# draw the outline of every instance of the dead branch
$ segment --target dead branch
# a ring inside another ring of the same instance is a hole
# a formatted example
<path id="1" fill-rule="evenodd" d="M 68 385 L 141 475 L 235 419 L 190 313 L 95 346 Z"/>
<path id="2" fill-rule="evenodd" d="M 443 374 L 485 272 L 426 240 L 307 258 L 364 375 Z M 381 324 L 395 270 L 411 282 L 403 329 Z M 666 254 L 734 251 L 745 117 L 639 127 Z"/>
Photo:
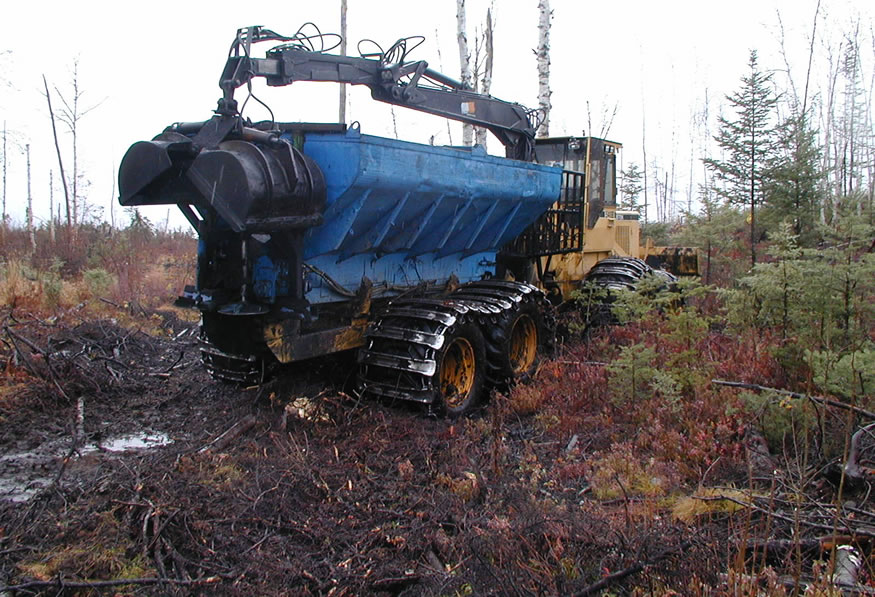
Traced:
<path id="1" fill-rule="evenodd" d="M 98 297 L 98 300 L 122 310 L 124 309 L 122 306 L 110 300 L 103 297 Z"/>
<path id="2" fill-rule="evenodd" d="M 851 439 L 850 447 L 845 467 L 845 474 L 850 478 L 856 481 L 871 479 L 875 476 L 875 469 L 863 465 L 859 463 L 861 448 L 861 442 L 867 436 L 872 434 L 875 427 L 875 422 L 855 431 Z"/>
<path id="3" fill-rule="evenodd" d="M 802 594 L 814 585 L 814 579 L 800 579 L 787 575 L 777 577 L 776 584 L 790 591 L 798 591 L 798 594 Z M 875 590 L 868 587 L 860 586 L 841 586 L 842 595 L 875 595 Z M 752 586 L 764 586 L 764 580 L 761 576 L 757 576 L 744 574 L 736 574 L 731 577 L 736 582 L 741 582 L 746 583 Z M 719 575 L 725 585 L 730 584 L 730 575 L 724 573 Z"/>
<path id="4" fill-rule="evenodd" d="M 380 592 L 391 592 L 396 594 L 401 592 L 405 589 L 420 582 L 420 577 L 416 575 L 409 575 L 407 576 L 382 578 L 372 582 L 370 587 L 373 591 Z"/>
<path id="5" fill-rule="evenodd" d="M 178 365 L 183 358 L 185 354 L 185 350 L 180 350 L 178 356 L 174 362 L 168 367 L 161 372 L 162 373 L 167 374 L 171 373 L 174 368 Z"/>
<path id="6" fill-rule="evenodd" d="M 576 597 L 584 596 L 593 594 L 607 587 L 615 582 L 637 573 L 654 564 L 670 556 L 677 555 L 689 547 L 693 543 L 690 541 L 685 541 L 676 547 L 663 551 L 652 558 L 644 561 L 639 561 L 632 565 L 624 569 L 611 574 L 573 594 Z"/>
<path id="7" fill-rule="evenodd" d="M 827 536 L 803 539 L 804 538 L 784 539 L 751 539 L 746 542 L 747 549 L 765 550 L 772 552 L 783 552 L 798 548 L 805 550 L 811 550 L 828 551 L 839 545 L 851 544 L 855 542 L 860 543 L 859 538 L 852 535 L 831 535 Z"/>
<path id="8" fill-rule="evenodd" d="M 256 419 L 254 415 L 248 415 L 233 425 L 210 443 L 201 449 L 200 452 L 219 451 L 225 448 L 232 443 L 234 439 L 246 432 L 256 424 Z"/>
<path id="9" fill-rule="evenodd" d="M 0 592 L 11 592 L 23 590 L 43 588 L 55 588 L 60 591 L 66 588 L 101 588 L 128 585 L 151 585 L 164 583 L 184 586 L 209 585 L 221 582 L 221 576 L 211 576 L 188 580 L 165 578 L 149 577 L 109 580 L 91 581 L 74 581 L 59 577 L 53 580 L 36 580 L 14 585 L 0 586 Z"/>
<path id="10" fill-rule="evenodd" d="M 58 382 L 57 375 L 51 365 L 48 353 L 32 342 L 25 338 L 13 332 L 6 324 L 3 329 L 12 341 L 16 351 L 23 359 L 25 362 L 29 363 L 28 369 L 35 375 L 41 377 L 33 366 L 31 362 L 18 347 L 17 342 L 24 344 L 33 351 L 43 357 L 49 374 L 49 379 L 59 392 L 62 397 L 69 401 L 69 397 Z"/>
<path id="11" fill-rule="evenodd" d="M 835 525 L 824 524 L 815 522 L 798 517 L 794 518 L 759 506 L 752 502 L 743 501 L 729 495 L 715 495 L 711 496 L 694 496 L 694 499 L 705 501 L 718 501 L 725 500 L 767 515 L 780 520 L 794 524 L 799 524 L 806 527 L 834 532 L 839 523 L 848 531 L 855 536 L 859 536 L 871 538 L 875 538 L 875 529 L 867 528 L 851 528 L 846 519 L 839 519 Z"/>
<path id="12" fill-rule="evenodd" d="M 839 401 L 825 397 L 788 391 L 750 383 L 731 381 L 712 379 L 711 382 L 717 385 L 762 391 L 766 391 L 788 396 L 799 399 L 807 399 L 824 405 L 831 406 L 848 410 L 871 419 L 875 419 L 875 412 L 864 409 Z"/>

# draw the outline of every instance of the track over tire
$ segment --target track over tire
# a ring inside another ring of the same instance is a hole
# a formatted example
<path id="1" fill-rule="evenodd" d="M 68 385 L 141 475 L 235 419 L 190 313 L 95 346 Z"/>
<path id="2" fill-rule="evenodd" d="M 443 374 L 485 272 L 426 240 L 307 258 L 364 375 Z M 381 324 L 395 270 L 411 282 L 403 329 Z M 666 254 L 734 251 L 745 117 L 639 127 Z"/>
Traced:
<path id="1" fill-rule="evenodd" d="M 407 299 L 394 302 L 367 328 L 365 346 L 358 351 L 358 387 L 365 394 L 385 399 L 413 401 L 430 405 L 434 412 L 450 417 L 459 417 L 474 410 L 481 400 L 486 379 L 486 348 L 476 315 L 493 311 L 485 305 L 450 297 L 446 299 Z"/>
<path id="2" fill-rule="evenodd" d="M 554 309 L 542 291 L 529 284 L 509 281 L 487 280 L 462 286 L 451 296 L 474 300 L 492 300 L 502 311 L 480 319 L 486 343 L 488 366 L 488 381 L 490 386 L 503 389 L 516 382 L 529 379 L 535 372 L 545 354 L 551 354 L 555 346 L 555 333 L 556 327 Z"/>
<path id="3" fill-rule="evenodd" d="M 581 284 L 584 304 L 583 308 L 587 330 L 602 325 L 614 325 L 618 323 L 612 309 L 617 291 L 629 290 L 636 291 L 639 281 L 648 276 L 655 276 L 661 281 L 664 288 L 672 288 L 678 279 L 672 274 L 663 270 L 654 270 L 641 259 L 626 257 L 611 257 L 598 262 L 587 274 Z"/>
<path id="4" fill-rule="evenodd" d="M 211 377 L 225 383 L 247 386 L 258 385 L 268 380 L 276 371 L 279 364 L 275 357 L 265 348 L 258 352 L 259 335 L 262 323 L 260 319 L 245 317 L 228 318 L 211 314 L 203 314 L 201 323 L 199 344 L 202 364 Z M 222 341 L 220 346 L 214 339 Z"/>
<path id="5" fill-rule="evenodd" d="M 212 378 L 227 384 L 247 386 L 259 385 L 270 379 L 276 368 L 277 361 L 253 355 L 240 355 L 224 353 L 207 343 L 201 343 L 201 363 Z"/>

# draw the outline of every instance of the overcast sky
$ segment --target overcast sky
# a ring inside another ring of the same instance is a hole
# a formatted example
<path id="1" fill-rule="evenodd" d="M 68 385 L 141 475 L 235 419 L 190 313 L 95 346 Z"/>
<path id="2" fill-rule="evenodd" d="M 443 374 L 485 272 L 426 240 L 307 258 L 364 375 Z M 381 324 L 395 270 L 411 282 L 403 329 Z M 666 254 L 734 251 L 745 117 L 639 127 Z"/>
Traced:
<path id="1" fill-rule="evenodd" d="M 115 168 L 132 142 L 153 137 L 171 122 L 208 119 L 220 94 L 217 81 L 237 27 L 259 24 L 289 35 L 309 20 L 326 32 L 339 32 L 339 0 L 276 2 L 181 1 L 113 2 L 48 2 L 18 2 L 6 8 L 0 34 L 0 74 L 0 111 L 15 145 L 9 143 L 8 211 L 17 222 L 23 221 L 26 196 L 23 144 L 31 143 L 32 191 L 37 218 L 48 217 L 49 169 L 55 172 L 55 203 L 63 201 L 41 77 L 70 96 L 72 63 L 78 59 L 83 108 L 95 107 L 80 122 L 80 167 L 90 184 L 84 194 L 109 217 Z M 592 2 L 581 0 L 551 0 L 554 15 L 551 42 L 553 106 L 551 135 L 600 134 L 616 109 L 607 137 L 624 143 L 623 164 L 642 163 L 642 133 L 646 133 L 647 155 L 664 171 L 672 172 L 678 200 L 686 201 L 687 189 L 701 178 L 702 133 L 692 124 L 708 104 L 712 122 L 745 71 L 750 49 L 759 50 L 762 69 L 780 69 L 778 13 L 783 23 L 787 50 L 797 80 L 804 76 L 816 0 L 737 0 L 733 2 L 665 1 Z M 368 37 L 386 48 L 398 38 L 421 34 L 427 40 L 410 57 L 427 60 L 431 67 L 458 78 L 458 52 L 455 39 L 455 0 L 348 0 L 349 54 L 355 53 L 356 41 Z M 533 50 L 537 42 L 537 0 L 494 0 L 495 44 L 493 95 L 533 107 L 537 105 L 536 65 Z M 392 109 L 372 101 L 366 88 L 351 90 L 347 122 L 360 121 L 363 132 L 423 142 L 434 136 L 436 145 L 461 142 L 460 127 L 401 108 Z M 871 74 L 875 51 L 871 41 L 872 10 L 866 0 L 822 0 L 815 53 L 815 87 L 824 76 L 830 44 L 836 45 L 858 16 L 864 41 L 863 66 Z M 337 86 L 325 83 L 268 89 L 258 81 L 255 91 L 282 121 L 337 121 Z M 469 40 L 484 21 L 488 0 L 468 0 Z M 72 169 L 69 134 L 61 133 L 68 171 Z M 152 222 L 164 222 L 166 207 L 146 211 Z M 257 120 L 267 116 L 251 101 L 245 115 Z M 500 144 L 490 137 L 489 151 L 501 154 Z M 183 218 L 172 215 L 171 226 L 183 224 Z M 125 216 L 115 207 L 117 220 Z"/>

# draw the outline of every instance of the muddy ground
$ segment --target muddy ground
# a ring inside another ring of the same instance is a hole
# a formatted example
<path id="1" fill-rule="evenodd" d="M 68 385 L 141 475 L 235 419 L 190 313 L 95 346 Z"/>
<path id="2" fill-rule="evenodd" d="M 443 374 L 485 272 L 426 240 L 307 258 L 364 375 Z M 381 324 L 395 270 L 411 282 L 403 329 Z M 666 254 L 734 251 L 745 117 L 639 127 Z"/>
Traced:
<path id="1" fill-rule="evenodd" d="M 562 423 L 562 402 L 546 410 L 526 407 L 526 390 L 514 399 L 497 394 L 480 414 L 460 421 L 438 420 L 419 408 L 357 400 L 348 390 L 354 364 L 348 355 L 288 367 L 279 378 L 258 388 L 241 388 L 212 381 L 200 366 L 195 325 L 166 312 L 148 316 L 149 326 L 120 327 L 110 319 L 73 323 L 6 317 L 1 353 L 6 367 L 0 409 L 0 595 L 190 595 L 597 595 L 606 587 L 620 594 L 688 594 L 692 586 L 722 586 L 731 554 L 729 535 L 739 533 L 723 512 L 698 520 L 694 528 L 673 518 L 659 500 L 626 495 L 626 487 L 614 498 L 596 497 L 588 480 L 586 455 L 609 446 L 629 431 L 585 422 L 599 414 L 584 395 L 575 406 L 575 424 Z M 705 473 L 727 484 L 745 481 L 750 469 L 728 453 Z"/>
<path id="2" fill-rule="evenodd" d="M 437 420 L 418 408 L 359 401 L 342 391 L 354 367 L 349 357 L 325 359 L 289 368 L 280 379 L 259 388 L 239 388 L 212 381 L 200 367 L 195 326 L 164 313 L 159 336 L 122 328 L 107 320 L 68 325 L 37 320 L 7 319 L 5 341 L 6 381 L 0 411 L 0 586 L 18 587 L 9 594 L 216 594 L 361 595 L 570 594 L 631 563 L 654 559 L 649 575 L 663 585 L 682 581 L 686 569 L 675 550 L 684 540 L 682 528 L 667 522 L 650 522 L 646 532 L 632 531 L 620 542 L 611 535 L 616 512 L 587 500 L 587 484 L 578 473 L 561 478 L 544 472 L 556 463 L 573 464 L 571 437 L 546 436 L 533 417 L 511 413 L 499 395 L 481 415 L 462 421 Z M 715 556 L 704 546 L 703 559 Z"/>

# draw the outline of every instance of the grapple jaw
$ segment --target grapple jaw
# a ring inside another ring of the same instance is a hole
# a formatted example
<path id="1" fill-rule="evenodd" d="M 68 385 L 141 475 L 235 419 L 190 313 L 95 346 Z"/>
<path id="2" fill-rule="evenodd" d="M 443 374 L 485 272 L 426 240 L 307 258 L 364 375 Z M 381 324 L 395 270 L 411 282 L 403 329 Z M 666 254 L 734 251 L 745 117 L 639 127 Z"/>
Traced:
<path id="1" fill-rule="evenodd" d="M 158 205 L 185 202 L 184 198 L 190 196 L 193 189 L 184 177 L 184 173 L 196 154 L 191 139 L 182 134 L 171 132 L 165 132 L 150 141 L 142 141 L 135 143 L 129 148 L 122 161 L 119 170 L 119 201 L 122 206 Z"/>
<path id="2" fill-rule="evenodd" d="M 175 204 L 195 206 L 202 214 L 216 214 L 235 232 L 258 232 L 307 228 L 320 223 L 325 201 L 325 182 L 321 171 L 312 160 L 292 146 L 288 140 L 259 130 L 243 128 L 229 134 L 213 146 L 205 148 L 198 145 L 198 136 L 190 137 L 172 130 L 166 131 L 151 141 L 138 142 L 131 146 L 122 161 L 119 172 L 120 205 L 127 206 Z"/>

